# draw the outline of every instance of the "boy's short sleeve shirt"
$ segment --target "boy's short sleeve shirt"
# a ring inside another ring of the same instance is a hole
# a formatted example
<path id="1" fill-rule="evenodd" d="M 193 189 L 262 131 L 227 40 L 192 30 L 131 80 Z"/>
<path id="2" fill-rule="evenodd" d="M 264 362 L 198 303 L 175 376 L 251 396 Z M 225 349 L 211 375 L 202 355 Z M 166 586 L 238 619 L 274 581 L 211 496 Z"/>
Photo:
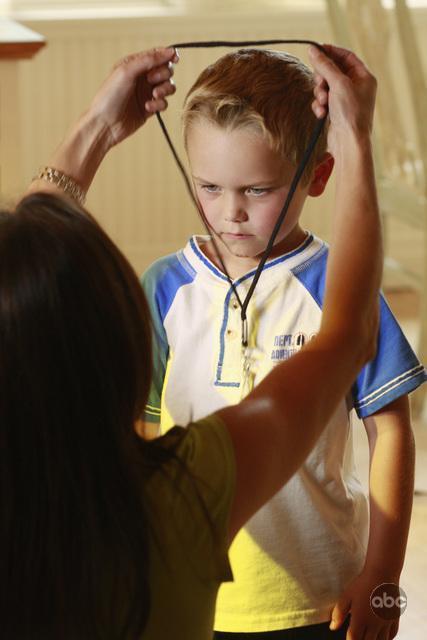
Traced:
<path id="1" fill-rule="evenodd" d="M 381 324 L 377 356 L 360 373 L 349 396 L 341 404 L 303 467 L 273 499 L 256 514 L 234 540 L 230 554 L 235 581 L 220 588 L 215 629 L 232 632 L 269 631 L 317 623 L 328 619 L 330 608 L 347 582 L 359 572 L 365 556 L 368 516 L 367 503 L 353 466 L 349 409 L 354 408 L 361 418 L 368 416 L 420 385 L 427 377 L 425 369 L 418 361 L 383 297 L 381 303 Z M 147 409 L 147 419 L 161 422 L 162 433 L 176 423 L 185 425 L 225 406 L 237 403 L 280 362 L 290 357 L 318 332 L 320 326 L 326 273 L 327 245 L 310 234 L 301 246 L 289 253 L 267 262 L 248 307 L 249 348 L 242 352 L 240 308 L 225 277 L 204 255 L 200 247 L 206 238 L 194 236 L 183 250 L 155 263 L 144 276 L 143 282 L 153 316 L 157 373 Z M 245 297 L 253 276 L 253 271 L 235 282 L 241 298 Z"/>

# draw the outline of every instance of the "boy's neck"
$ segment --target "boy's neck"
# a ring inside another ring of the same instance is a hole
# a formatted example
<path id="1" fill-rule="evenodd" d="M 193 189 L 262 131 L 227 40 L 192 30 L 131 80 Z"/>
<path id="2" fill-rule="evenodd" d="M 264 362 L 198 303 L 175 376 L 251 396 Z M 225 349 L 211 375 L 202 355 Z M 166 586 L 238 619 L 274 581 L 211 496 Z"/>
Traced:
<path id="1" fill-rule="evenodd" d="M 221 256 L 230 278 L 234 281 L 240 278 L 257 267 L 262 257 L 262 254 L 252 257 L 244 257 L 236 256 L 230 253 L 225 245 L 217 240 L 218 247 L 221 252 Z M 298 224 L 289 234 L 274 247 L 269 257 L 269 260 L 282 256 L 296 249 L 304 242 L 308 234 Z M 199 247 L 206 256 L 216 267 L 222 271 L 222 269 L 211 241 L 207 241 Z"/>

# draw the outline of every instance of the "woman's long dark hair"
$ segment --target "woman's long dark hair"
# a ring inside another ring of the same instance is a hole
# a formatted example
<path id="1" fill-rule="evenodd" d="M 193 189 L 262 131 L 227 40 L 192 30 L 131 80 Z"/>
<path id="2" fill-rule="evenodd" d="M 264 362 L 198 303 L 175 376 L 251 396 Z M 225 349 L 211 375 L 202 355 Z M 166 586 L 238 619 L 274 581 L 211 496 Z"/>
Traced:
<path id="1" fill-rule="evenodd" d="M 71 203 L 48 194 L 33 194 L 22 200 L 12 214 L 0 213 L 0 636 L 6 640 L 76 640 L 136 637 L 144 627 L 149 609 L 147 532 L 137 460 L 144 461 L 144 443 L 134 434 L 134 423 L 145 403 L 151 376 L 150 328 L 146 303 L 138 279 L 126 259 L 90 215 Z"/>

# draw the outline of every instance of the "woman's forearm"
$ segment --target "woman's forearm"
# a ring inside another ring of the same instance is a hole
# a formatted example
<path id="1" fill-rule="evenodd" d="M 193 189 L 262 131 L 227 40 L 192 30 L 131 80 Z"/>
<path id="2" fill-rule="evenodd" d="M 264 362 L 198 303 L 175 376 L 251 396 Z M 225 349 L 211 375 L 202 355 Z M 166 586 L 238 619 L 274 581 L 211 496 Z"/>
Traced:
<path id="1" fill-rule="evenodd" d="M 382 270 L 382 252 L 381 229 L 376 193 L 370 135 L 376 88 L 375 80 L 360 60 L 349 51 L 329 46 L 330 59 L 319 51 L 313 57 L 318 78 L 313 109 L 322 118 L 327 102 L 331 120 L 328 136 L 328 145 L 335 159 L 337 188 L 335 201 L 333 239 L 328 264 L 323 318 L 319 334 L 305 345 L 301 351 L 273 369 L 242 403 L 219 412 L 230 432 L 236 455 L 237 478 L 235 498 L 230 524 L 231 536 L 270 497 L 283 485 L 298 468 L 310 451 L 338 405 L 349 391 L 360 369 L 375 354 L 378 325 L 378 294 Z"/>
<path id="2" fill-rule="evenodd" d="M 88 190 L 99 167 L 110 147 L 110 139 L 108 127 L 98 118 L 94 116 L 89 112 L 85 112 L 67 135 L 48 161 L 48 166 L 54 168 L 74 180 L 84 192 Z M 35 179 L 30 186 L 30 191 L 46 190 L 63 194 L 63 190 L 51 183 L 41 179 Z"/>
<path id="3" fill-rule="evenodd" d="M 372 313 L 376 302 L 381 279 L 383 258 L 382 253 L 381 225 L 378 207 L 370 135 L 347 135 L 336 149 L 336 191 L 332 245 L 329 258 L 323 320 L 323 328 L 335 330 L 341 326 L 349 328 L 353 325 L 354 332 L 372 332 Z M 328 302 L 335 301 L 335 305 Z"/>

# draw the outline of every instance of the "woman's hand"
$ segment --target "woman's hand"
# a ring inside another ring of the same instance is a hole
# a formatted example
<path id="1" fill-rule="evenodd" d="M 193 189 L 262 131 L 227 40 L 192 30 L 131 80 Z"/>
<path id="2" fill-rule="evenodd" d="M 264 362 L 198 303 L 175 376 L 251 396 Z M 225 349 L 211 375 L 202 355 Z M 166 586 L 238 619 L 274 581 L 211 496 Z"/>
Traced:
<path id="1" fill-rule="evenodd" d="M 108 146 L 112 147 L 134 133 L 155 111 L 163 111 L 167 106 L 167 97 L 175 92 L 175 86 L 172 79 L 174 63 L 178 62 L 177 52 L 172 48 L 157 48 L 130 55 L 118 62 L 95 96 L 89 108 L 89 113 L 94 117 L 98 117 L 104 124 L 109 134 Z"/>
<path id="2" fill-rule="evenodd" d="M 351 51 L 331 45 L 323 45 L 326 54 L 315 46 L 309 47 L 309 55 L 315 71 L 315 78 L 314 99 L 312 106 L 315 115 L 320 118 L 326 116 L 329 109 L 330 125 L 328 136 L 328 147 L 333 155 L 339 140 L 348 137 L 352 132 L 358 139 L 371 136 L 377 83 L 375 78 L 360 59 Z"/>
<path id="3" fill-rule="evenodd" d="M 94 97 L 89 107 L 82 115 L 68 133 L 47 164 L 75 182 L 83 192 L 87 192 L 100 165 L 110 149 L 139 129 L 153 113 L 167 109 L 167 97 L 176 91 L 172 80 L 173 64 L 178 61 L 178 56 L 174 48 L 157 48 L 148 51 L 130 55 L 117 63 Z M 64 188 L 46 180 L 35 179 L 30 186 L 29 192 L 46 191 L 64 195 Z"/>

